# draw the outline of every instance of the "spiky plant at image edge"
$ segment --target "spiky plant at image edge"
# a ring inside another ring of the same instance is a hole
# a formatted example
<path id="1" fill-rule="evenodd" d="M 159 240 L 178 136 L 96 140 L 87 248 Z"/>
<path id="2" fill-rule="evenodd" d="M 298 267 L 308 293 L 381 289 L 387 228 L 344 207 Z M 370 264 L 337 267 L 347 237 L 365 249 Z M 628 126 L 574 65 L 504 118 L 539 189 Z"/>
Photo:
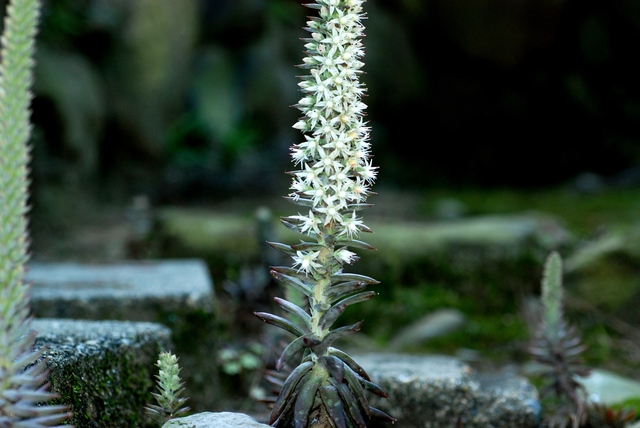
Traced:
<path id="1" fill-rule="evenodd" d="M 30 109 L 33 60 L 40 5 L 38 0 L 14 0 L 8 6 L 4 26 L 0 71 L 0 427 L 33 427 L 56 426 L 70 418 L 67 406 L 38 404 L 57 398 L 57 394 L 48 392 L 46 363 L 42 357 L 44 349 L 33 351 L 35 334 L 30 328 L 28 288 L 24 282 L 25 264 L 28 259 L 28 242 L 27 217 L 29 142 L 31 129 L 30 120 Z"/>
<path id="2" fill-rule="evenodd" d="M 360 330 L 362 322 L 330 330 L 332 326 L 349 305 L 368 300 L 376 294 L 364 289 L 379 282 L 367 276 L 344 272 L 343 265 L 355 263 L 359 257 L 348 248 L 373 249 L 370 245 L 357 239 L 360 232 L 370 232 L 357 213 L 369 206 L 366 201 L 377 172 L 370 162 L 369 129 L 363 118 L 366 106 L 360 99 L 366 90 L 359 79 L 363 65 L 363 0 L 317 0 L 304 6 L 316 11 L 318 16 L 310 17 L 306 29 L 312 37 L 304 39 L 307 56 L 300 67 L 309 71 L 298 83 L 303 96 L 296 106 L 304 116 L 293 126 L 304 133 L 304 142 L 293 146 L 291 156 L 298 169 L 290 173 L 293 178 L 288 200 L 304 208 L 303 213 L 281 219 L 285 226 L 312 239 L 295 245 L 269 243 L 272 247 L 291 255 L 294 267 L 273 267 L 270 272 L 278 280 L 306 297 L 308 304 L 304 308 L 285 299 L 275 298 L 276 302 L 293 320 L 263 312 L 255 313 L 262 320 L 294 334 L 295 339 L 286 346 L 275 365 L 278 371 L 289 365 L 291 370 L 274 402 L 269 423 L 274 427 L 305 427 L 366 428 L 373 420 L 395 422 L 394 418 L 368 405 L 367 390 L 382 397 L 388 397 L 370 378 L 364 369 L 346 353 L 332 346 L 335 341 Z"/>
<path id="3" fill-rule="evenodd" d="M 546 259 L 541 287 L 542 291 L 542 310 L 529 351 L 533 358 L 546 367 L 542 374 L 544 382 L 540 390 L 541 397 L 549 403 L 553 403 L 546 413 L 544 426 L 563 428 L 570 426 L 574 428 L 613 428 L 624 427 L 635 419 L 635 411 L 625 409 L 615 409 L 603 404 L 590 402 L 587 398 L 586 390 L 578 378 L 589 376 L 590 370 L 583 365 L 582 354 L 586 349 L 575 326 L 567 324 L 563 315 L 563 305 L 564 291 L 562 283 L 562 260 L 558 252 L 552 252 Z"/>
<path id="4" fill-rule="evenodd" d="M 156 365 L 160 371 L 156 376 L 159 393 L 152 393 L 158 404 L 150 404 L 145 407 L 146 412 L 159 424 L 163 424 L 169 420 L 176 417 L 185 415 L 190 409 L 189 407 L 184 405 L 188 398 L 180 396 L 184 393 L 184 385 L 179 376 L 181 368 L 178 363 L 178 358 L 173 354 L 169 352 L 161 352 Z"/>

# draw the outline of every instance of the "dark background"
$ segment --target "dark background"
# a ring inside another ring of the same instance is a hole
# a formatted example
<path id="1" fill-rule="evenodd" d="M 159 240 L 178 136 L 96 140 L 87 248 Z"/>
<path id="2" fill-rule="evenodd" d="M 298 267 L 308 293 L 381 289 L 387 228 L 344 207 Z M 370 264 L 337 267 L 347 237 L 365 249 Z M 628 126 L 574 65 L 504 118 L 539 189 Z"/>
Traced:
<path id="1" fill-rule="evenodd" d="M 305 15 L 313 12 L 294 0 L 45 0 L 39 37 L 34 104 L 33 171 L 35 209 L 47 210 L 70 195 L 75 200 L 127 201 L 135 194 L 146 194 L 155 204 L 205 203 L 233 196 L 280 195 L 288 192 L 289 147 L 301 138 L 292 127 L 298 111 L 289 107 L 299 99 L 295 66 L 302 60 Z M 638 53 L 640 26 L 640 2 L 632 0 L 368 0 L 364 7 L 368 11 L 365 65 L 374 163 L 380 167 L 379 186 L 408 189 L 513 187 L 525 189 L 564 184 L 587 172 L 616 185 L 638 185 L 640 99 Z"/>

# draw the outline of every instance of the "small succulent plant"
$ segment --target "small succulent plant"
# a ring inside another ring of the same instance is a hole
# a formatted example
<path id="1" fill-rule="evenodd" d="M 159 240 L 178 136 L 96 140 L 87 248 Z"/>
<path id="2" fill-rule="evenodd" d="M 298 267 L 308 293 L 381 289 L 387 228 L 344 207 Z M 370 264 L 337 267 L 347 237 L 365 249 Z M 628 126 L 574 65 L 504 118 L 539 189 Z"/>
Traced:
<path id="1" fill-rule="evenodd" d="M 8 6 L 3 30 L 0 72 L 0 426 L 34 428 L 59 425 L 71 417 L 67 406 L 45 404 L 59 396 L 48 390 L 46 361 L 42 356 L 46 349 L 34 350 L 35 333 L 29 328 L 31 324 L 28 288 L 24 281 L 25 265 L 28 259 L 28 239 L 27 218 L 29 142 L 31 129 L 30 110 L 33 57 L 40 7 L 39 0 L 13 0 Z"/>
<path id="2" fill-rule="evenodd" d="M 151 393 L 156 398 L 158 405 L 148 404 L 145 408 L 147 412 L 154 420 L 160 424 L 164 423 L 170 419 L 184 415 L 191 409 L 183 404 L 189 399 L 181 396 L 184 391 L 184 385 L 179 376 L 180 368 L 177 357 L 173 354 L 169 352 L 161 352 L 156 365 L 159 369 L 159 373 L 156 376 L 159 393 Z"/>
<path id="3" fill-rule="evenodd" d="M 554 251 L 546 259 L 541 287 L 542 312 L 538 322 L 534 337 L 529 347 L 529 354 L 538 362 L 547 367 L 542 374 L 544 381 L 539 393 L 543 399 L 552 398 L 556 404 L 548 417 L 548 427 L 565 427 L 570 424 L 573 428 L 584 426 L 588 418 L 587 405 L 584 388 L 577 378 L 588 376 L 590 370 L 582 363 L 582 354 L 586 349 L 575 327 L 566 323 L 563 314 L 563 296 L 564 292 L 562 284 L 563 267 L 560 255 Z"/>
<path id="4" fill-rule="evenodd" d="M 550 406 L 544 421 L 545 426 L 563 428 L 570 426 L 574 428 L 621 428 L 635 420 L 635 410 L 623 408 L 617 409 L 602 403 L 596 403 L 589 400 L 584 387 L 578 379 L 589 375 L 590 369 L 583 364 L 582 355 L 587 348 L 581 341 L 580 336 L 575 326 L 569 324 L 564 320 L 563 311 L 562 261 L 559 254 L 554 251 L 546 259 L 542 283 L 542 310 L 537 322 L 533 339 L 529 347 L 529 352 L 534 359 L 546 367 L 542 374 L 544 381 L 539 394 Z"/>
<path id="5" fill-rule="evenodd" d="M 288 200 L 304 208 L 304 213 L 281 218 L 282 223 L 287 227 L 311 239 L 292 245 L 270 242 L 271 246 L 291 256 L 293 267 L 271 267 L 271 275 L 305 298 L 308 304 L 297 304 L 281 298 L 275 298 L 276 303 L 291 319 L 259 311 L 256 316 L 265 322 L 281 328 L 296 336 L 282 351 L 276 365 L 278 371 L 291 367 L 274 402 L 269 423 L 275 427 L 289 427 L 366 428 L 373 421 L 395 422 L 394 418 L 368 404 L 367 391 L 386 398 L 384 393 L 353 358 L 333 346 L 337 340 L 361 330 L 361 323 L 330 329 L 349 305 L 369 300 L 376 293 L 364 289 L 379 282 L 367 276 L 345 272 L 344 266 L 353 264 L 360 258 L 349 249 L 374 249 L 371 245 L 357 239 L 360 233 L 371 231 L 357 214 L 369 205 L 366 201 L 378 171 L 370 161 L 369 128 L 363 118 L 366 105 L 360 100 L 366 90 L 358 78 L 362 72 L 364 51 L 361 39 L 363 35 L 363 0 L 317 0 L 304 6 L 316 11 L 318 16 L 310 17 L 305 28 L 311 36 L 304 40 L 307 55 L 299 67 L 308 71 L 299 84 L 303 97 L 295 106 L 303 115 L 293 127 L 303 132 L 304 141 L 292 147 L 291 156 L 298 169 L 290 173 L 293 178 Z"/>

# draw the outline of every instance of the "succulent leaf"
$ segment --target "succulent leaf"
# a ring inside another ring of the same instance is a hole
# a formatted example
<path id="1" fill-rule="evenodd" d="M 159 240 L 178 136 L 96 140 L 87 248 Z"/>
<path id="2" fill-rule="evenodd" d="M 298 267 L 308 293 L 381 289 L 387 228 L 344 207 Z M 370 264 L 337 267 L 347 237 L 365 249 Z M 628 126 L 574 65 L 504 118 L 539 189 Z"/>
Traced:
<path id="1" fill-rule="evenodd" d="M 346 383 L 353 394 L 353 395 L 357 400 L 361 408 L 366 414 L 368 418 L 370 414 L 368 401 L 365 394 L 365 391 L 362 385 L 363 380 L 348 367 L 346 367 L 345 371 L 345 375 Z"/>
<path id="2" fill-rule="evenodd" d="M 281 328 L 291 333 L 297 337 L 302 336 L 310 331 L 305 331 L 290 321 L 284 318 L 264 312 L 254 312 L 254 315 L 264 322 L 268 323 Z"/>
<path id="3" fill-rule="evenodd" d="M 300 381 L 304 383 L 304 378 L 310 371 L 313 367 L 313 363 L 310 361 L 306 361 L 294 368 L 285 381 L 283 385 L 280 393 L 274 404 L 271 415 L 270 424 L 273 424 L 280 416 L 285 409 L 287 402 L 292 399 L 292 394 Z"/>
<path id="4" fill-rule="evenodd" d="M 358 400 L 353 395 L 347 385 L 343 383 L 337 383 L 334 379 L 329 379 L 338 392 L 342 402 L 344 405 L 346 412 L 351 423 L 358 428 L 366 428 L 367 425 L 362 415 Z M 368 409 L 368 403 L 367 405 L 367 411 Z"/>
<path id="5" fill-rule="evenodd" d="M 332 378 L 333 378 L 339 383 L 343 382 L 345 372 L 344 363 L 338 358 L 334 356 L 329 355 L 325 355 L 321 357 L 323 363 L 327 368 Z"/>
<path id="6" fill-rule="evenodd" d="M 376 248 L 367 243 L 363 241 L 357 240 L 352 240 L 344 241 L 340 240 L 335 243 L 336 246 L 341 246 L 370 250 L 376 250 Z"/>
<path id="7" fill-rule="evenodd" d="M 302 321 L 304 322 L 305 326 L 310 329 L 311 327 L 311 318 L 309 314 L 301 308 L 293 303 L 281 298 L 275 297 L 274 299 L 277 304 L 283 309 L 288 312 L 298 317 Z"/>
<path id="8" fill-rule="evenodd" d="M 283 351 L 276 364 L 276 368 L 279 372 L 287 364 L 301 351 L 307 346 L 304 339 L 310 339 L 308 338 L 313 337 L 313 333 L 309 333 L 296 338 L 291 342 L 290 342 Z"/>
<path id="9" fill-rule="evenodd" d="M 371 381 L 371 380 L 365 369 L 360 366 L 355 360 L 343 351 L 333 347 L 328 347 L 328 353 L 335 356 L 339 358 L 350 368 L 362 378 L 367 381 Z"/>
<path id="10" fill-rule="evenodd" d="M 296 290 L 302 293 L 308 297 L 313 296 L 313 290 L 312 285 L 293 276 L 282 273 L 272 268 L 271 272 L 272 276 L 277 279 L 290 286 Z"/>
<path id="11" fill-rule="evenodd" d="M 297 251 L 315 251 L 324 249 L 326 246 L 322 244 L 317 243 L 303 242 L 299 243 L 301 244 L 296 244 L 291 246 L 291 248 Z"/>
<path id="12" fill-rule="evenodd" d="M 334 286 L 341 283 L 346 282 L 355 282 L 367 284 L 379 284 L 379 281 L 376 280 L 367 276 L 353 273 L 342 273 L 336 274 L 331 276 L 331 285 Z"/>
<path id="13" fill-rule="evenodd" d="M 296 253 L 295 252 L 290 245 L 288 245 L 276 242 L 267 241 L 266 243 L 273 248 L 286 254 L 292 255 Z"/>
<path id="14" fill-rule="evenodd" d="M 336 428 L 348 428 L 347 416 L 340 396 L 336 388 L 332 385 L 325 385 L 320 388 L 320 397 L 330 417 Z"/>
<path id="15" fill-rule="evenodd" d="M 371 420 L 388 423 L 393 423 L 397 420 L 386 413 L 376 408 L 370 406 L 369 411 L 370 409 Z"/>
<path id="16" fill-rule="evenodd" d="M 310 413 L 316 399 L 316 394 L 323 381 L 322 377 L 317 375 L 313 376 L 309 376 L 309 381 L 305 382 L 304 388 L 300 388 L 294 407 L 294 428 L 306 428 L 308 423 Z"/>
<path id="17" fill-rule="evenodd" d="M 324 296 L 326 297 L 330 305 L 341 299 L 347 297 L 352 294 L 362 291 L 369 285 L 366 283 L 355 281 L 349 281 L 338 285 L 335 285 L 325 290 Z"/>

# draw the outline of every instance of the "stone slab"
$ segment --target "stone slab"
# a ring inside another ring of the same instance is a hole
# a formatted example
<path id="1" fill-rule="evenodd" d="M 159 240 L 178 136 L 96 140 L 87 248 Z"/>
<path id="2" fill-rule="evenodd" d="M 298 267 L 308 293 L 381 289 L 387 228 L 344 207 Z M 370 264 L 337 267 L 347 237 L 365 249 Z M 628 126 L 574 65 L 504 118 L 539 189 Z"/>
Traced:
<path id="1" fill-rule="evenodd" d="M 206 265 L 198 259 L 162 260 L 130 261 L 103 263 L 78 263 L 66 262 L 30 263 L 27 267 L 26 281 L 31 285 L 31 303 L 34 316 L 42 318 L 137 321 L 161 323 L 171 329 L 174 349 L 169 350 L 178 355 L 187 394 L 190 398 L 189 404 L 194 411 L 215 410 L 219 400 L 217 366 L 211 362 L 216 349 L 215 330 L 215 299 L 212 285 Z"/>
<path id="2" fill-rule="evenodd" d="M 369 403 L 398 419 L 396 425 L 405 428 L 456 428 L 462 426 L 466 428 L 533 428 L 539 426 L 540 408 L 537 391 L 526 379 L 521 377 L 480 375 L 468 365 L 453 357 L 448 356 L 399 354 L 383 354 L 374 353 L 353 356 L 355 360 L 366 369 L 371 377 L 388 395 L 388 399 L 372 396 Z"/>
<path id="3" fill-rule="evenodd" d="M 170 329 L 157 323 L 139 322 L 71 320 L 59 319 L 34 319 L 31 326 L 37 333 L 35 349 L 46 347 L 45 355 L 49 371 L 50 391 L 58 392 L 61 396 L 58 402 L 70 405 L 73 415 L 71 422 L 76 428 L 91 427 L 155 427 L 144 411 L 144 406 L 154 402 L 150 392 L 156 389 L 154 376 L 157 372 L 156 362 L 159 352 L 172 347 Z"/>
<path id="4" fill-rule="evenodd" d="M 50 316 L 64 318 L 74 318 L 81 314 L 83 318 L 94 317 L 102 320 L 105 315 L 114 319 L 137 320 L 144 321 L 157 316 L 157 306 L 161 305 L 163 309 L 170 310 L 186 306 L 211 311 L 213 303 L 213 290 L 206 265 L 202 261 L 195 259 L 183 260 L 131 261 L 108 263 L 75 263 L 71 262 L 51 263 L 31 263 L 27 266 L 26 281 L 31 284 L 32 302 L 36 311 L 43 316 Z"/>
<path id="5" fill-rule="evenodd" d="M 269 426 L 256 421 L 246 414 L 230 412 L 204 412 L 185 417 L 173 419 L 165 423 L 162 428 L 250 428 L 268 428 Z"/>

